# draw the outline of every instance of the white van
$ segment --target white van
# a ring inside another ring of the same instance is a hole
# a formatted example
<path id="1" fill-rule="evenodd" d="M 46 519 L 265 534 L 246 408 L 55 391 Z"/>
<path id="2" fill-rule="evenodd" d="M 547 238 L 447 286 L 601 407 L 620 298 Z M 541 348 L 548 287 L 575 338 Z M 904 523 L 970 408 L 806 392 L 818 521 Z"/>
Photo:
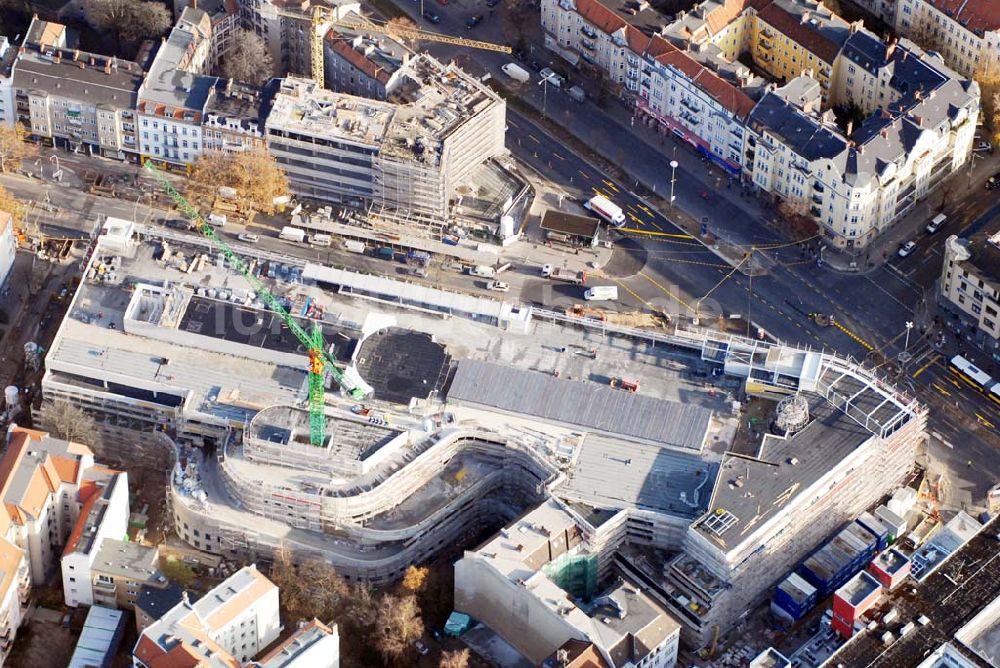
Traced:
<path id="1" fill-rule="evenodd" d="M 316 234 L 310 236 L 308 242 L 310 245 L 319 246 L 330 247 L 332 244 L 332 236 L 328 234 Z"/>
<path id="2" fill-rule="evenodd" d="M 222 214 L 217 214 L 213 212 L 209 214 L 207 218 L 207 222 L 211 225 L 217 227 L 222 227 L 226 225 L 227 221 L 227 217 Z"/>
<path id="3" fill-rule="evenodd" d="M 601 301 L 605 300 L 610 301 L 614 301 L 618 300 L 618 286 L 594 286 L 585 291 L 584 298 L 589 301 Z"/>
<path id="4" fill-rule="evenodd" d="M 944 214 L 939 214 L 932 219 L 932 221 L 925 227 L 925 231 L 929 234 L 933 234 L 940 230 L 943 227 L 947 220 L 947 216 Z"/>
<path id="5" fill-rule="evenodd" d="M 472 275 L 487 278 L 491 278 L 495 277 L 496 273 L 495 269 L 493 267 L 485 265 L 478 265 L 471 268 L 469 272 Z"/>

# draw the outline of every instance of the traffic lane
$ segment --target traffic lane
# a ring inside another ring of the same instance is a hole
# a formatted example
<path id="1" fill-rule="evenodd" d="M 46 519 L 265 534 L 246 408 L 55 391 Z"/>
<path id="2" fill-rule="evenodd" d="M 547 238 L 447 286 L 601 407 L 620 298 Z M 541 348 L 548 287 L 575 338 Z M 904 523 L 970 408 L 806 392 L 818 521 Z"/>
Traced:
<path id="1" fill-rule="evenodd" d="M 925 387 L 927 392 L 947 406 L 950 413 L 952 408 L 957 419 L 969 422 L 974 421 L 996 435 L 1000 435 L 1000 407 L 989 399 L 985 394 L 952 371 L 947 366 L 947 361 L 942 358 L 936 360 L 916 378 Z"/>
<path id="2" fill-rule="evenodd" d="M 508 109 L 508 147 L 515 156 L 531 165 L 553 180 L 553 175 L 558 175 L 564 188 L 590 194 L 601 191 L 622 207 L 629 203 L 641 202 L 628 186 L 612 179 L 543 131 L 540 127 L 518 112 Z M 714 185 L 707 185 L 685 166 L 685 161 L 701 159 L 689 154 L 680 158 L 675 177 L 675 206 L 700 222 L 705 217 L 711 231 L 730 243 L 745 245 L 765 245 L 781 243 L 782 239 L 728 199 L 720 196 Z M 641 150 L 645 162 L 652 166 L 663 177 L 651 184 L 653 193 L 669 200 L 671 176 L 670 160 L 643 143 Z M 720 190 L 739 189 L 726 179 L 718 179 Z M 664 219 L 643 220 L 640 215 L 637 223 L 654 222 L 662 228 Z M 658 231 L 685 232 L 671 224 L 671 229 Z M 627 134 L 626 130 L 619 127 L 621 133 Z"/>

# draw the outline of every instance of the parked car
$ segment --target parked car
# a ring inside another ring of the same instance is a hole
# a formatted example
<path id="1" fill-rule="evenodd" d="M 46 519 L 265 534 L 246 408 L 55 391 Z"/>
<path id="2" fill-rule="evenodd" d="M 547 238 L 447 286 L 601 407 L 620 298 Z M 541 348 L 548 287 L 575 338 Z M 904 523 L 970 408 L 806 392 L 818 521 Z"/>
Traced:
<path id="1" fill-rule="evenodd" d="M 998 172 L 987 179 L 986 184 L 986 190 L 995 190 L 1000 189 L 1000 172 Z"/>
<path id="2" fill-rule="evenodd" d="M 421 278 L 427 278 L 428 274 L 427 270 L 421 267 L 417 267 L 410 270 L 411 275 Z"/>
<path id="3" fill-rule="evenodd" d="M 897 252 L 900 257 L 906 257 L 910 255 L 916 249 L 917 245 L 915 241 L 909 241 L 902 245 Z"/>
<path id="4" fill-rule="evenodd" d="M 240 241 L 248 243 L 255 244 L 260 241 L 260 236 L 256 234 L 246 233 L 240 233 L 237 238 Z"/>
<path id="5" fill-rule="evenodd" d="M 510 287 L 508 283 L 503 282 L 494 280 L 488 284 L 488 289 L 496 291 L 504 292 L 508 292 Z"/>
<path id="6" fill-rule="evenodd" d="M 483 20 L 483 15 L 474 15 L 467 20 L 465 25 L 467 29 L 472 29 L 479 25 Z"/>
<path id="7" fill-rule="evenodd" d="M 424 643 L 420 639 L 414 642 L 415 648 L 421 656 L 426 656 L 429 652 L 429 647 Z"/>
<path id="8" fill-rule="evenodd" d="M 541 277 L 547 277 L 551 276 L 553 269 L 553 265 L 548 263 L 542 266 L 541 271 Z"/>
<path id="9" fill-rule="evenodd" d="M 990 142 L 986 141 L 978 141 L 975 146 L 973 150 L 977 152 L 992 152 L 993 148 Z"/>
<path id="10" fill-rule="evenodd" d="M 192 224 L 187 219 L 168 219 L 163 222 L 164 226 L 170 229 L 185 230 L 189 230 L 193 228 Z"/>
<path id="11" fill-rule="evenodd" d="M 564 84 L 564 78 L 554 72 L 552 69 L 547 67 L 540 71 L 540 75 L 542 79 L 547 79 L 549 84 L 559 88 Z"/>
<path id="12" fill-rule="evenodd" d="M 432 9 L 428 8 L 423 11 L 423 17 L 434 25 L 440 23 L 440 16 Z"/>

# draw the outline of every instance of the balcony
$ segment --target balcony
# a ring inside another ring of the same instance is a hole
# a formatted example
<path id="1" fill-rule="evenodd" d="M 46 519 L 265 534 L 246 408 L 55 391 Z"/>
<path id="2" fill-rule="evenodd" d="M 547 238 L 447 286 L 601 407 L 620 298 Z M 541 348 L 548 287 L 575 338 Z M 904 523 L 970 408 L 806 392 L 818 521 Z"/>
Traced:
<path id="1" fill-rule="evenodd" d="M 590 51 L 595 51 L 595 44 L 588 40 L 581 40 L 581 46 L 586 49 Z"/>
<path id="2" fill-rule="evenodd" d="M 814 206 L 809 209 L 811 215 L 817 218 L 821 217 L 822 213 L 821 210 Z"/>
<path id="3" fill-rule="evenodd" d="M 592 39 L 597 38 L 597 32 L 588 26 L 582 26 L 579 31 L 586 36 Z"/>
<path id="4" fill-rule="evenodd" d="M 772 47 L 772 46 L 771 42 L 770 42 L 765 39 L 761 39 L 759 43 L 761 49 L 768 51 L 770 51 Z"/>
<path id="5" fill-rule="evenodd" d="M 694 113 L 700 113 L 700 108 L 695 105 L 689 101 L 685 98 L 681 98 L 680 104 L 689 110 Z"/>
<path id="6" fill-rule="evenodd" d="M 818 182 L 814 182 L 813 185 L 813 189 L 818 193 L 824 193 L 825 191 L 824 187 Z"/>
<path id="7" fill-rule="evenodd" d="M 813 195 L 812 198 L 811 198 L 814 204 L 822 206 L 823 202 L 822 198 L 818 195 Z"/>
<path id="8" fill-rule="evenodd" d="M 108 592 L 112 593 L 116 592 L 116 586 L 114 582 L 108 582 L 100 579 L 96 579 L 93 583 L 95 593 L 99 591 L 104 592 Z"/>

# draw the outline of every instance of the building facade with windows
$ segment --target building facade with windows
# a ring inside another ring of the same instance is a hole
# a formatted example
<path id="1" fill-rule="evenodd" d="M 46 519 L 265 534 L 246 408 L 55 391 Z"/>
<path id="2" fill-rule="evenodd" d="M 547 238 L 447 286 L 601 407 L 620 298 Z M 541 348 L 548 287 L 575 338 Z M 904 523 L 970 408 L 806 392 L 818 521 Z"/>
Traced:
<path id="1" fill-rule="evenodd" d="M 16 108 L 14 102 L 12 71 L 14 61 L 18 54 L 18 48 L 5 36 L 0 36 L 0 125 L 12 127 L 17 119 Z"/>
<path id="2" fill-rule="evenodd" d="M 943 306 L 955 316 L 962 327 L 972 331 L 975 342 L 996 360 L 1000 362 L 1000 233 L 990 236 L 965 239 L 952 235 L 945 242 L 942 274 L 940 282 L 940 300 Z"/>
<path id="3" fill-rule="evenodd" d="M 947 176 L 968 163 L 980 101 L 978 85 L 948 68 L 939 56 L 907 42 L 883 42 L 857 23 L 847 23 L 820 3 L 803 0 L 710 0 L 667 20 L 649 8 L 637 12 L 611 8 L 596 0 L 544 0 L 541 15 L 547 46 L 569 61 L 602 73 L 642 113 L 734 175 L 817 222 L 831 245 L 847 249 L 864 248 Z M 839 128 L 829 108 L 854 102 L 865 119 L 858 127 Z M 765 84 L 737 60 L 744 53 L 777 84 Z M 656 36 L 647 37 L 638 27 L 666 23 Z"/>
<path id="4" fill-rule="evenodd" d="M 155 668 L 166 665 L 202 665 L 207 662 L 238 666 L 244 664 L 277 639 L 282 629 L 279 619 L 279 593 L 277 587 L 252 565 L 236 572 L 192 604 L 185 592 L 181 602 L 143 630 L 133 651 L 133 665 L 137 668 Z"/>
<path id="5" fill-rule="evenodd" d="M 202 149 L 202 124 L 205 117 L 207 104 L 218 79 L 201 73 L 208 67 L 211 51 L 211 27 L 207 14 L 199 10 L 188 8 L 166 39 L 161 43 L 138 93 L 137 108 L 140 153 L 143 158 L 149 158 L 160 164 L 181 167 L 189 166 L 197 159 Z"/>
<path id="6" fill-rule="evenodd" d="M 324 38 L 324 59 L 325 85 L 330 90 L 373 99 L 385 100 L 405 78 L 404 67 L 414 55 L 402 45 L 386 36 L 339 32 L 331 29 Z"/>
<path id="7" fill-rule="evenodd" d="M 121 158 L 138 151 L 135 118 L 135 104 L 143 75 L 142 68 L 136 63 L 68 48 L 65 26 L 34 18 L 22 46 L 12 65 L 12 82 L 17 119 L 26 126 L 34 137 L 72 151 L 86 150 L 92 154 Z"/>
<path id="8" fill-rule="evenodd" d="M 506 109 L 504 101 L 488 88 L 453 65 L 444 65 L 424 54 L 409 60 L 399 92 L 389 103 L 320 89 L 311 79 L 292 77 L 283 79 L 266 122 L 268 150 L 287 174 L 293 193 L 328 201 L 371 205 L 443 221 L 455 199 L 457 186 L 480 164 L 506 153 L 504 144 Z"/>
<path id="9" fill-rule="evenodd" d="M 5 286 L 13 268 L 16 255 L 16 233 L 14 229 L 13 218 L 10 212 L 0 211 L 0 289 Z"/>
<path id="10" fill-rule="evenodd" d="M 992 0 L 896 0 L 893 13 L 883 20 L 893 24 L 897 32 L 908 37 L 925 49 L 939 52 L 949 66 L 966 77 L 971 77 L 986 67 L 1000 67 L 1000 10 Z"/>

